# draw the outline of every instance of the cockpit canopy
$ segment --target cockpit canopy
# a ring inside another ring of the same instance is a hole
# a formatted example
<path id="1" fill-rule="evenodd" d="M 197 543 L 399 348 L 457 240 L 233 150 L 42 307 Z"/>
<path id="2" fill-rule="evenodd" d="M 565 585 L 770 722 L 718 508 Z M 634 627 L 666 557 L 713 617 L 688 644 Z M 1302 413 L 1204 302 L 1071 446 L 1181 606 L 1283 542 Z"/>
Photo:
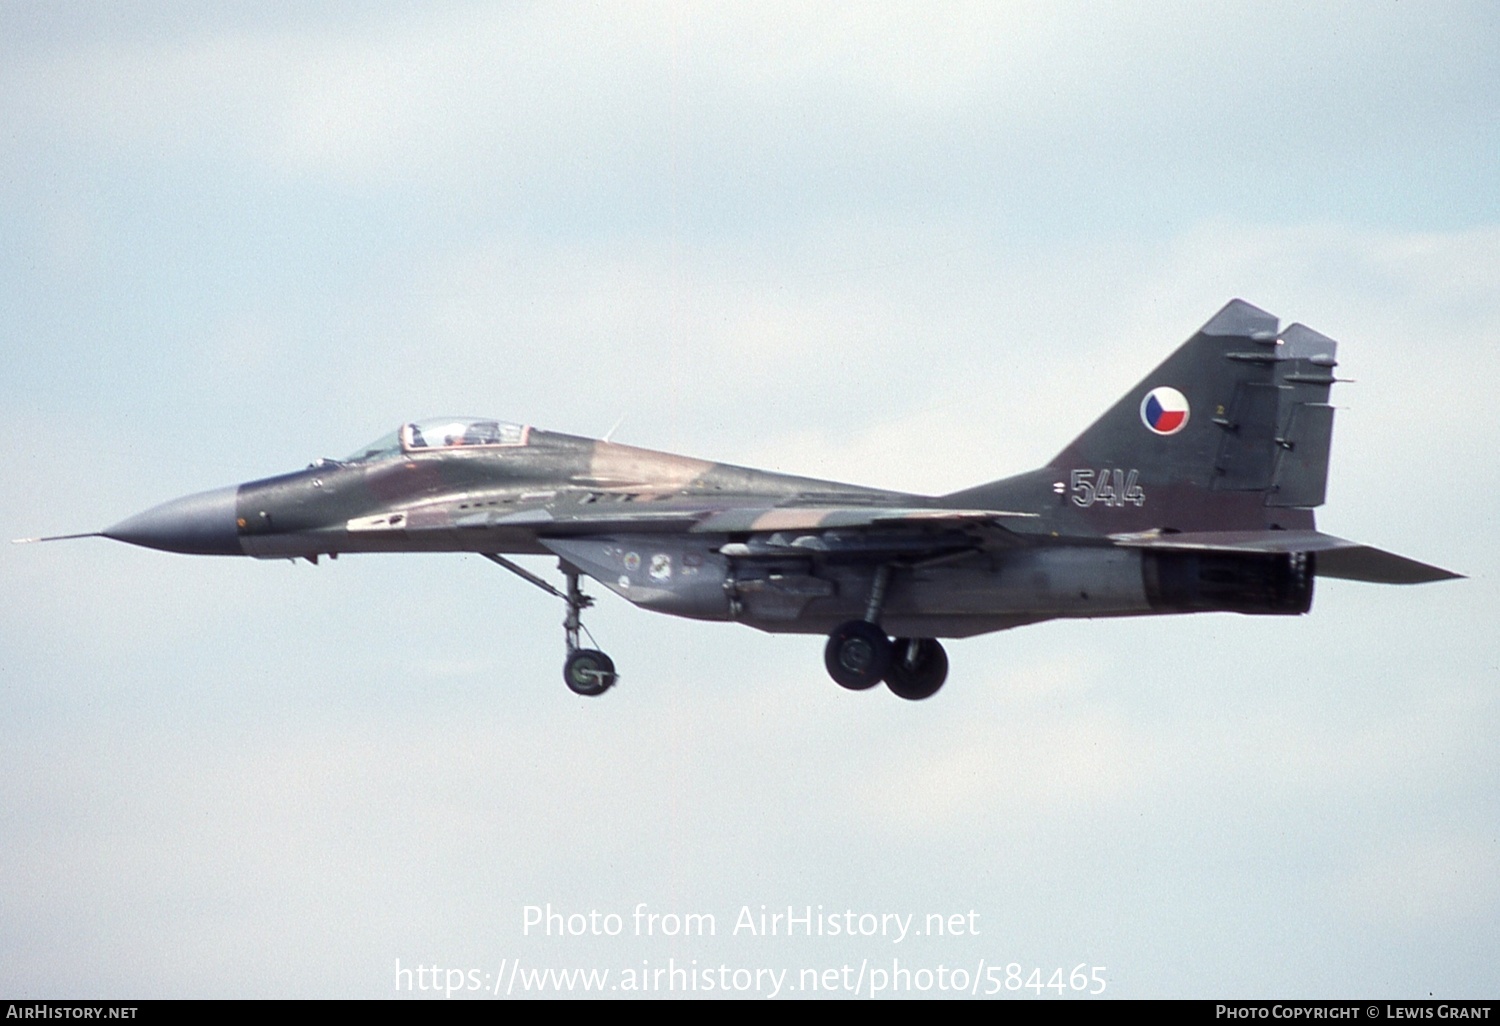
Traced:
<path id="1" fill-rule="evenodd" d="M 351 454 L 344 462 L 357 462 L 381 459 L 403 453 L 417 453 L 471 447 L 522 447 L 528 443 L 530 428 L 522 425 L 489 419 L 461 418 L 433 418 L 417 422 L 410 422 Z"/>

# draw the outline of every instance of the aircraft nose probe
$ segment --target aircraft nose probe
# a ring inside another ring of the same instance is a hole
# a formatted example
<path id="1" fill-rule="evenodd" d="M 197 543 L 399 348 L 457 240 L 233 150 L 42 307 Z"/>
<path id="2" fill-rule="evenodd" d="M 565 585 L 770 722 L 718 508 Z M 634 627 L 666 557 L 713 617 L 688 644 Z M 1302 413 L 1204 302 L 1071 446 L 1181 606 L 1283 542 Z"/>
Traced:
<path id="1" fill-rule="evenodd" d="M 244 555 L 236 524 L 236 503 L 239 486 L 234 485 L 175 499 L 137 514 L 101 531 L 78 534 L 16 540 L 20 542 L 36 542 L 88 537 L 102 537 L 158 550 L 199 555 Z"/>

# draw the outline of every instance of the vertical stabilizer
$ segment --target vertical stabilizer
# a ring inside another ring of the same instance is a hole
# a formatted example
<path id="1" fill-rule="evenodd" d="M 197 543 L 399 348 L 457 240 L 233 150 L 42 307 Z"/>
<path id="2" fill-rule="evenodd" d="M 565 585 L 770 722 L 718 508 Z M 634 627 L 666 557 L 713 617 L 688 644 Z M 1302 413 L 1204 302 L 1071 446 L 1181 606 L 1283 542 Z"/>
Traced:
<path id="1" fill-rule="evenodd" d="M 947 497 L 996 508 L 1021 508 L 1015 503 L 1045 501 L 1037 487 L 1051 488 L 1064 524 L 1083 533 L 1112 534 L 1129 531 L 1288 530 L 1314 527 L 1312 509 L 1324 501 L 1334 414 L 1328 401 L 1335 363 L 1336 342 L 1298 323 L 1281 330 L 1277 317 L 1235 298 L 1039 471 Z"/>

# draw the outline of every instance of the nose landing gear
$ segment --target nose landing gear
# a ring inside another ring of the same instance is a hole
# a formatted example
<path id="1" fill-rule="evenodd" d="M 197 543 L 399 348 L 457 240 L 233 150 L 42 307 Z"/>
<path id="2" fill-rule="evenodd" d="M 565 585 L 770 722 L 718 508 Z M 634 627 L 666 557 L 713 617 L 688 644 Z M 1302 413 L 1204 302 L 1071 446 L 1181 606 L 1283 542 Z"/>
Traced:
<path id="1" fill-rule="evenodd" d="M 587 697 L 595 697 L 602 694 L 615 684 L 617 677 L 612 659 L 599 650 L 580 648 L 581 611 L 594 603 L 593 599 L 583 594 L 579 582 L 580 573 L 574 566 L 559 562 L 567 581 L 567 614 L 564 622 L 567 650 L 563 673 L 565 684 L 576 694 Z"/>
<path id="2" fill-rule="evenodd" d="M 580 571 L 569 563 L 559 560 L 559 567 L 567 582 L 566 594 L 510 560 L 493 553 L 479 553 L 484 557 L 552 595 L 565 600 L 567 612 L 564 622 L 566 647 L 563 677 L 568 689 L 581 696 L 597 697 L 611 688 L 619 679 L 611 658 L 601 651 L 582 648 L 580 644 L 580 632 L 587 634 L 587 628 L 581 624 L 581 611 L 594 604 L 593 598 L 584 594 L 579 583 Z"/>

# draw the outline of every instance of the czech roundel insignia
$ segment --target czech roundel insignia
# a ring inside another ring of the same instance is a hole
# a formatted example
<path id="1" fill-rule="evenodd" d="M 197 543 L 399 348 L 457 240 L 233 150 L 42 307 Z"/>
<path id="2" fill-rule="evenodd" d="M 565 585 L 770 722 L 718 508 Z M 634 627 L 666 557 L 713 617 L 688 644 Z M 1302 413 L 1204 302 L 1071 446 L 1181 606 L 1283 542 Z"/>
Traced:
<path id="1" fill-rule="evenodd" d="M 1190 410 L 1186 397 L 1178 390 L 1165 386 L 1160 386 L 1149 391 L 1141 403 L 1140 412 L 1141 420 L 1153 433 L 1166 436 L 1179 432 L 1188 422 Z"/>

